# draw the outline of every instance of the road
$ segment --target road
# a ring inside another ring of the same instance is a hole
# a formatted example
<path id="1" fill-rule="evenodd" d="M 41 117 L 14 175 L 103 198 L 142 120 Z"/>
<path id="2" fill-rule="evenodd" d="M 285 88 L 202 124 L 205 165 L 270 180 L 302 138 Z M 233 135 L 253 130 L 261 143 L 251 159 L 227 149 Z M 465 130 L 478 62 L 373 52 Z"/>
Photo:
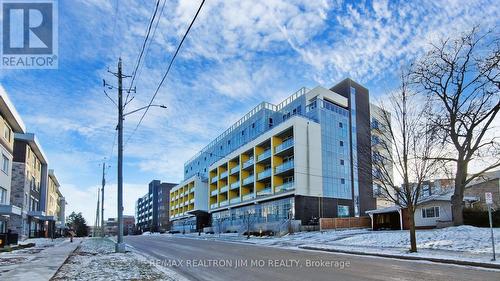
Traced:
<path id="1" fill-rule="evenodd" d="M 316 280 L 435 280 L 496 280 L 500 280 L 500 271 L 427 262 L 380 258 L 293 249 L 276 248 L 240 243 L 196 239 L 158 235 L 156 236 L 125 236 L 125 242 L 137 250 L 151 257 L 153 261 L 168 267 L 190 280 L 229 280 L 233 281 L 260 280 Z"/>

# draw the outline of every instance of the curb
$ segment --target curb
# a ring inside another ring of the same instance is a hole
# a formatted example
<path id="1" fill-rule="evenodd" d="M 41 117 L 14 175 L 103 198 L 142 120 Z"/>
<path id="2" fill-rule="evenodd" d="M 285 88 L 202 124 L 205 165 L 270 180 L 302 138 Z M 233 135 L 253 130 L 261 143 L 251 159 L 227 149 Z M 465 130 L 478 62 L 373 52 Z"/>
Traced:
<path id="1" fill-rule="evenodd" d="M 494 264 L 478 262 L 470 261 L 456 260 L 436 258 L 428 257 L 406 256 L 389 254 L 369 253 L 354 251 L 335 249 L 325 249 L 308 246 L 298 246 L 298 248 L 303 249 L 320 251 L 337 253 L 341 253 L 357 255 L 362 256 L 374 256 L 379 257 L 400 259 L 407 260 L 416 260 L 429 261 L 439 263 L 470 266 L 480 267 L 494 269 L 500 269 L 500 264 Z"/>
<path id="2" fill-rule="evenodd" d="M 57 275 L 58 271 L 59 272 L 63 265 L 65 265 L 70 257 L 80 246 L 83 240 L 80 240 L 76 248 L 68 254 L 64 261 L 57 269 L 49 280 L 49 281 L 54 279 L 53 278 Z"/>

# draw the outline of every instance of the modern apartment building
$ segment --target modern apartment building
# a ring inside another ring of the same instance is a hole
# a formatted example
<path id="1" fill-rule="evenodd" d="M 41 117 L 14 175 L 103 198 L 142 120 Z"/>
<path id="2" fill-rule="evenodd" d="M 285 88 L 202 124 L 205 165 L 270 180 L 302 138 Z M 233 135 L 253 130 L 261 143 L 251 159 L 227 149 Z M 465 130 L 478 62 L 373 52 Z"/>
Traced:
<path id="1" fill-rule="evenodd" d="M 11 202 L 22 209 L 22 214 L 19 216 L 13 216 L 9 228 L 15 233 L 19 234 L 21 239 L 28 237 L 48 237 L 48 231 L 46 222 L 55 220 L 52 216 L 46 216 L 46 207 L 48 176 L 48 161 L 35 135 L 30 133 L 20 134 L 16 133 L 14 143 L 14 153 L 12 173 L 12 179 Z"/>
<path id="2" fill-rule="evenodd" d="M 195 175 L 182 182 L 171 189 L 170 194 L 170 219 L 172 223 L 171 230 L 183 232 L 193 232 L 209 225 L 208 205 L 207 194 L 207 181 L 199 176 Z"/>
<path id="3" fill-rule="evenodd" d="M 48 183 L 47 202 L 46 213 L 47 217 L 50 217 L 54 220 L 46 221 L 46 226 L 48 230 L 49 237 L 51 237 L 57 233 L 61 234 L 64 228 L 65 204 L 65 200 L 60 190 L 60 185 L 58 180 L 53 169 L 49 169 L 48 178 Z"/>
<path id="4" fill-rule="evenodd" d="M 378 161 L 386 167 L 387 171 L 384 175 L 386 174 L 393 179 L 393 164 L 391 160 L 393 158 L 391 154 L 392 140 L 388 139 L 388 135 L 389 124 L 386 122 L 391 119 L 390 113 L 373 104 L 370 104 L 371 126 L 372 160 Z M 395 195 L 388 196 L 383 188 L 381 182 L 375 178 L 373 180 L 373 193 L 376 200 L 376 208 L 383 208 L 391 206 L 395 204 L 391 198 L 395 198 Z M 376 168 L 377 170 L 376 164 L 373 168 L 373 172 L 376 173 Z"/>
<path id="5" fill-rule="evenodd" d="M 2 87 L 0 85 L 0 131 L 1 135 L 0 140 L 1 165 L 0 180 L 0 233 L 6 233 L 10 219 L 14 216 L 21 216 L 21 208 L 20 208 L 11 202 L 12 167 L 14 150 L 14 134 L 18 133 L 22 134 L 26 132 L 25 126 L 21 118 Z"/>
<path id="6" fill-rule="evenodd" d="M 154 180 L 149 183 L 148 193 L 136 201 L 136 206 L 137 228 L 141 231 L 152 231 L 150 232 L 165 231 L 170 228 L 168 202 L 170 201 L 170 190 L 177 184 L 171 183 L 162 183 L 158 180 Z"/>
<path id="7" fill-rule="evenodd" d="M 279 104 L 261 103 L 203 149 L 185 164 L 184 179 L 197 176 L 208 181 L 207 199 L 200 199 L 208 202 L 208 212 L 212 218 L 212 222 L 227 228 L 239 229 L 246 219 L 255 224 L 278 224 L 289 219 L 300 220 L 302 224 L 308 224 L 322 217 L 344 217 L 364 215 L 366 210 L 374 209 L 377 204 L 373 195 L 371 157 L 371 127 L 369 94 L 366 88 L 348 78 L 329 89 L 318 87 L 311 90 L 303 88 Z M 172 216 L 178 214 L 178 205 L 175 201 Z M 182 201 L 182 215 L 186 212 L 186 201 Z M 191 200 L 188 193 L 187 210 L 189 215 Z M 183 199 L 187 195 L 183 187 Z M 192 204 L 197 205 L 197 196 Z"/>

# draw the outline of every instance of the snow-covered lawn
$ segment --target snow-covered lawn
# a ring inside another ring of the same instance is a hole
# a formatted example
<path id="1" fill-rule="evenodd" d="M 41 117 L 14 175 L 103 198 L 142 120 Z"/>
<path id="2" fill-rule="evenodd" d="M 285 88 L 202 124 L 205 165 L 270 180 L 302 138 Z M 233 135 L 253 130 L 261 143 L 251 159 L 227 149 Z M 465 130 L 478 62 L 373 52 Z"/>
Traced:
<path id="1" fill-rule="evenodd" d="M 423 249 L 429 249 L 453 251 L 459 251 L 479 254 L 492 252 L 492 247 L 489 228 L 481 228 L 463 225 L 465 226 L 451 227 L 441 229 L 423 230 L 417 230 L 417 247 Z M 338 245 L 364 247 L 397 248 L 406 248 L 410 246 L 409 231 L 374 231 L 372 232 L 353 236 L 342 239 L 332 244 Z M 495 249 L 497 253 L 500 252 L 500 228 L 495 228 L 494 231 L 496 245 Z"/>
<path id="2" fill-rule="evenodd" d="M 146 259 L 132 252 L 122 253 L 114 253 L 114 242 L 108 239 L 98 238 L 90 238 L 83 241 L 80 246 L 69 258 L 53 278 L 52 280 L 101 280 L 105 281 L 120 280 L 174 280 L 153 264 L 148 262 Z"/>

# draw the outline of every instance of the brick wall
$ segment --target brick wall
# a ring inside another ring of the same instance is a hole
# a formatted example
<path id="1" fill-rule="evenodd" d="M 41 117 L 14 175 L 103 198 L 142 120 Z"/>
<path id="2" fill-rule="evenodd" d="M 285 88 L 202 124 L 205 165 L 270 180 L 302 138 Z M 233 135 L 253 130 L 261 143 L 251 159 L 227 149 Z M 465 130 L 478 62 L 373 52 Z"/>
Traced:
<path id="1" fill-rule="evenodd" d="M 491 192 L 493 197 L 493 208 L 500 209 L 500 179 L 495 179 L 473 185 L 466 188 L 464 194 L 466 196 L 475 196 L 480 198 L 480 202 L 474 203 L 474 207 L 483 210 L 488 210 L 485 201 L 485 192 Z"/>

